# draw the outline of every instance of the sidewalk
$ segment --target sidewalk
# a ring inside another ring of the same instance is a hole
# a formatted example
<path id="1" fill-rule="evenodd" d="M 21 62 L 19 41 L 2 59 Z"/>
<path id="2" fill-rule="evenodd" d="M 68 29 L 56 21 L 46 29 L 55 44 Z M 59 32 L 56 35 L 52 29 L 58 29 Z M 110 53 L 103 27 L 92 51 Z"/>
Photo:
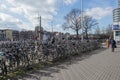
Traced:
<path id="1" fill-rule="evenodd" d="M 40 70 L 33 73 L 29 74 L 25 77 L 21 79 L 18 80 L 120 80 L 120 45 L 116 47 L 119 47 L 114 51 L 116 52 L 111 52 L 111 50 L 109 49 L 101 49 L 91 52 L 95 54 L 91 55 L 81 57 L 83 58 L 77 57 L 76 59 L 76 57 L 70 61 L 69 61 L 57 66 L 44 69 L 45 70 Z"/>

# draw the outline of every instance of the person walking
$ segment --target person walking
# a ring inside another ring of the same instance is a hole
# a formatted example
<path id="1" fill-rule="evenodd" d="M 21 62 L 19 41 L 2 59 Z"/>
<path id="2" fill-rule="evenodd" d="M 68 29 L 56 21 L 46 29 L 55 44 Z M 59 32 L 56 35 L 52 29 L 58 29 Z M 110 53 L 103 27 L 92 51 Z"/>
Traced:
<path id="1" fill-rule="evenodd" d="M 108 40 L 107 38 L 106 43 L 106 44 L 109 49 L 110 43 L 109 38 Z"/>
<path id="2" fill-rule="evenodd" d="M 112 38 L 111 37 L 110 42 L 111 48 L 113 53 L 116 47 L 116 41 Z"/>

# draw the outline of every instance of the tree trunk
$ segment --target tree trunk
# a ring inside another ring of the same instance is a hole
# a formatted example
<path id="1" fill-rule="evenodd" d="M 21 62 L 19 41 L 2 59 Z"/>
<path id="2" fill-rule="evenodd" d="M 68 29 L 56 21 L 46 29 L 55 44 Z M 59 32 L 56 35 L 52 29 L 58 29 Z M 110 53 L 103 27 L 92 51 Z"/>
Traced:
<path id="1" fill-rule="evenodd" d="M 79 38 L 79 34 L 77 29 L 76 31 L 76 36 L 78 40 Z"/>
<path id="2" fill-rule="evenodd" d="M 86 39 L 88 39 L 88 34 L 87 30 L 85 31 Z"/>

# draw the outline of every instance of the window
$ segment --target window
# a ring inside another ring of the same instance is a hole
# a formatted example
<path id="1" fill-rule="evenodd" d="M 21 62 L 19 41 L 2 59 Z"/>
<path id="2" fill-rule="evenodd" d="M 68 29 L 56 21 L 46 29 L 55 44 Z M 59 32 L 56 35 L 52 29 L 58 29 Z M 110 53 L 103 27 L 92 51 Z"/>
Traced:
<path id="1" fill-rule="evenodd" d="M 116 31 L 116 36 L 120 36 L 120 31 Z"/>

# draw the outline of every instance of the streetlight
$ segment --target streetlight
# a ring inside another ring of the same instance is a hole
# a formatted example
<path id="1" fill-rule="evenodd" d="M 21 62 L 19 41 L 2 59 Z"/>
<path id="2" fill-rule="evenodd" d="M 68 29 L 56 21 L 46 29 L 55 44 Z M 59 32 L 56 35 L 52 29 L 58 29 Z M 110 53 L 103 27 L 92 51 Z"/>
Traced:
<path id="1" fill-rule="evenodd" d="M 83 0 L 81 0 L 81 22 L 82 34 L 81 40 L 83 41 L 84 37 L 83 34 Z"/>
<path id="2" fill-rule="evenodd" d="M 52 32 L 53 34 L 53 21 L 51 21 Z"/>

